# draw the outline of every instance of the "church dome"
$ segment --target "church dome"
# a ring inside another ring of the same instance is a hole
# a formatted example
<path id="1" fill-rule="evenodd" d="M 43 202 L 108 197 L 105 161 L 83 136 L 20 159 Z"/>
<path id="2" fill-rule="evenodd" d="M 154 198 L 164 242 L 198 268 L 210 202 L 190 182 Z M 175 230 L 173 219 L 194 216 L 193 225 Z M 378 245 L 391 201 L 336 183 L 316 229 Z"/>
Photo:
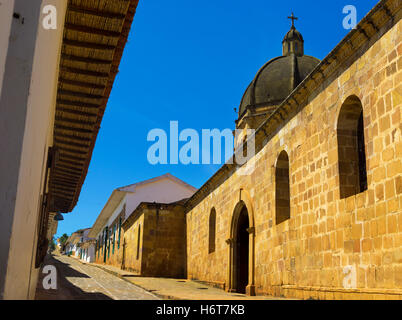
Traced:
<path id="1" fill-rule="evenodd" d="M 289 95 L 313 70 L 321 61 L 313 56 L 304 55 L 304 41 L 302 35 L 294 26 L 294 20 L 298 19 L 291 14 L 292 24 L 291 28 L 284 38 L 282 45 L 282 56 L 273 59 L 268 62 L 260 69 L 255 77 L 248 87 L 241 101 L 239 109 L 239 118 L 240 120 L 249 108 L 252 113 L 266 108 L 277 106 L 283 102 Z"/>
<path id="2" fill-rule="evenodd" d="M 239 117 L 243 114 L 248 106 L 262 106 L 279 105 L 297 86 L 301 81 L 305 79 L 320 62 L 320 60 L 311 56 L 304 55 L 299 57 L 290 55 L 288 56 L 282 56 L 272 59 L 261 68 L 247 89 L 242 99 L 239 110 Z"/>

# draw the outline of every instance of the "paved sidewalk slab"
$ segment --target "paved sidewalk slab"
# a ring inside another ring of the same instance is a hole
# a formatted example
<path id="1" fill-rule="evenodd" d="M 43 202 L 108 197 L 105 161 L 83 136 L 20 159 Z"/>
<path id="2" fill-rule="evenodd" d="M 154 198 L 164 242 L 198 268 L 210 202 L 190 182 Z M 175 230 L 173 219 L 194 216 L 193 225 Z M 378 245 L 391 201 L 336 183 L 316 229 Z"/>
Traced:
<path id="1" fill-rule="evenodd" d="M 45 265 L 50 265 L 55 267 L 57 272 L 57 283 L 55 289 L 45 289 L 43 283 L 45 275 L 41 272 L 37 285 L 36 300 L 142 300 L 159 300 L 160 298 L 150 292 L 123 280 L 108 272 L 89 264 L 84 264 L 77 259 L 65 256 L 55 255 L 45 257 Z"/>
<path id="2" fill-rule="evenodd" d="M 196 281 L 183 279 L 154 278 L 150 277 L 141 277 L 131 272 L 123 270 L 112 266 L 92 263 L 90 264 L 119 277 L 133 284 L 166 300 L 286 300 L 282 298 L 267 296 L 261 296 L 251 297 L 243 294 L 233 293 L 229 293 L 223 290 L 209 286 Z"/>

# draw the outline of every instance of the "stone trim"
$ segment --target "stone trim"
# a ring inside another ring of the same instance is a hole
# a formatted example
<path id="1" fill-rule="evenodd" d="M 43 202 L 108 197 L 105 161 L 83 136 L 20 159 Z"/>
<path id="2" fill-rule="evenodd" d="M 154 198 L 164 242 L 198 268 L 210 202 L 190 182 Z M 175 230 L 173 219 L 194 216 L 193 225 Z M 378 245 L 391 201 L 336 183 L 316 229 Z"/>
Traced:
<path id="1" fill-rule="evenodd" d="M 276 293 L 286 291 L 286 296 L 290 297 L 306 299 L 346 299 L 344 300 L 353 299 L 372 299 L 376 298 L 381 299 L 402 299 L 402 290 L 394 289 L 373 289 L 363 288 L 347 289 L 339 287 L 324 287 L 306 286 L 286 285 L 278 286 L 273 288 Z"/>

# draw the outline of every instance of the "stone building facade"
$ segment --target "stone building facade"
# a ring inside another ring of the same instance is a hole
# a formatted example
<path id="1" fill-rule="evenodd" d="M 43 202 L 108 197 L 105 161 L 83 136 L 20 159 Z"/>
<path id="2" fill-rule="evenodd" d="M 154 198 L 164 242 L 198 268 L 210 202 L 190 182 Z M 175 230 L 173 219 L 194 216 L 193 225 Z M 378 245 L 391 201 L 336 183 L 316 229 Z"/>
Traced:
<path id="1" fill-rule="evenodd" d="M 172 204 L 148 203 L 141 203 L 129 218 L 123 223 L 124 235 L 124 240 L 122 258 L 122 268 L 126 270 L 132 271 L 142 276 L 184 278 L 186 274 L 185 270 L 186 266 L 186 221 L 184 201 L 180 201 Z"/>
<path id="2" fill-rule="evenodd" d="M 276 106 L 262 104 L 248 109 L 252 121 L 247 121 L 239 115 L 238 128 L 252 127 L 256 123 L 256 155 L 252 160 L 256 169 L 245 176 L 237 165 L 225 164 L 187 203 L 187 275 L 189 279 L 195 279 L 219 285 L 229 291 L 301 298 L 336 299 L 363 298 L 402 299 L 402 131 L 401 118 L 402 96 L 402 41 L 401 2 L 397 0 L 382 0 L 335 49 L 292 89 L 291 94 Z M 267 113 L 263 122 L 259 110 Z"/>

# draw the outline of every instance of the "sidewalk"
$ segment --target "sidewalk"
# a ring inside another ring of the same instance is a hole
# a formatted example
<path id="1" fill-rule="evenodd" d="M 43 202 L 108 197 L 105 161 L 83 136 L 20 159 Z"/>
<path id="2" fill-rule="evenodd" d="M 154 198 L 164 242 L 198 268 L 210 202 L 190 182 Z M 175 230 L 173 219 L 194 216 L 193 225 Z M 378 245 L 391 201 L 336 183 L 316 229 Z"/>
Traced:
<path id="1" fill-rule="evenodd" d="M 95 266 L 103 270 L 121 278 L 165 300 L 286 300 L 281 298 L 266 296 L 261 296 L 251 297 L 243 294 L 233 293 L 229 293 L 223 290 L 205 285 L 195 281 L 182 279 L 155 278 L 145 277 L 140 277 L 130 272 L 112 266 L 90 263 L 89 265 Z"/>

